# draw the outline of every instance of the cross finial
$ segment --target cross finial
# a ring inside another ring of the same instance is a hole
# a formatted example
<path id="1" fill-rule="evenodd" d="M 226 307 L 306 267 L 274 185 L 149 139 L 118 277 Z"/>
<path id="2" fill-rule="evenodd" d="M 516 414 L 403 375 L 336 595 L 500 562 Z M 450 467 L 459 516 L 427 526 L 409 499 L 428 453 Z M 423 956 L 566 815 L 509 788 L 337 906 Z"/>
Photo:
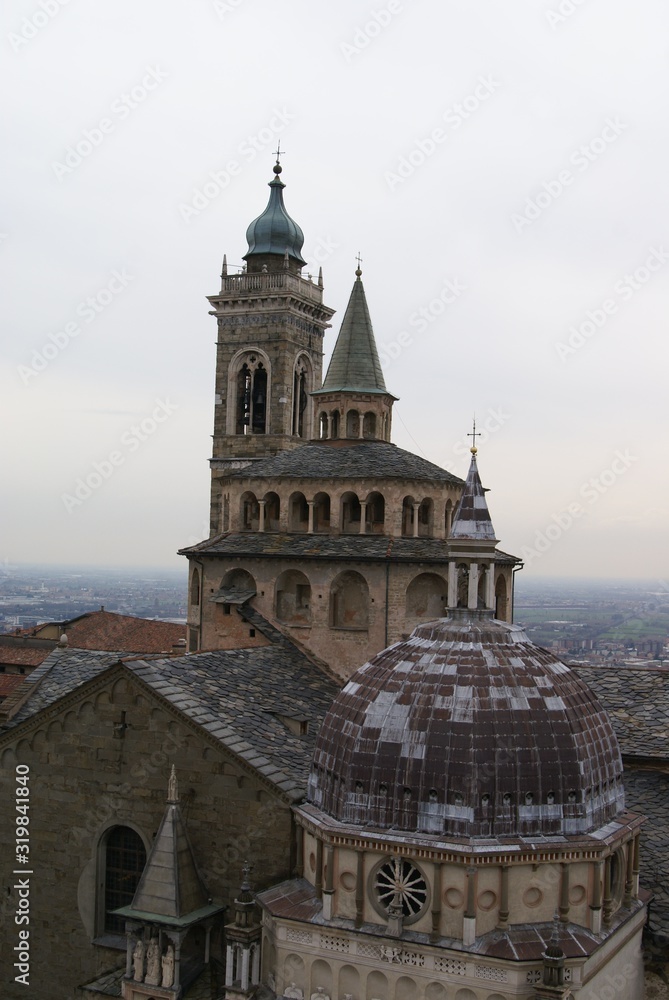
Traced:
<path id="1" fill-rule="evenodd" d="M 359 251 L 355 259 L 356 259 L 358 265 L 355 273 L 358 278 L 360 277 L 362 273 L 361 267 L 362 259 Z"/>
<path id="2" fill-rule="evenodd" d="M 280 164 L 280 156 L 282 151 L 280 149 L 280 139 L 277 143 L 277 149 L 275 152 L 276 158 L 276 162 Z"/>
<path id="3" fill-rule="evenodd" d="M 473 441 L 472 446 L 470 450 L 473 456 L 477 454 L 476 437 L 482 436 L 480 432 L 476 432 L 476 422 L 474 416 L 473 421 L 473 431 L 466 436 L 472 437 Z"/>

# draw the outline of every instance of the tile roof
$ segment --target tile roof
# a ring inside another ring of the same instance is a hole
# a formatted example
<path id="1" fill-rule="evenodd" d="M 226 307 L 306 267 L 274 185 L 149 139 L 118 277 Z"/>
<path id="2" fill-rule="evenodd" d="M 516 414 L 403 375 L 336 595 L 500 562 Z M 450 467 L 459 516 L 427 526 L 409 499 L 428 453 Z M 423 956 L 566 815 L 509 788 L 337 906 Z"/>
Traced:
<path id="1" fill-rule="evenodd" d="M 378 393 L 386 393 L 387 391 L 379 358 L 363 284 L 358 275 L 354 283 L 322 388 L 313 394 L 337 391 L 358 391 Z"/>
<path id="2" fill-rule="evenodd" d="M 325 534 L 285 534 L 269 532 L 230 532 L 218 535 L 190 547 L 180 550 L 181 554 L 204 554 L 234 556 L 257 556 L 304 559 L 315 558 L 333 559 L 342 561 L 373 560 L 396 562 L 432 562 L 444 564 L 451 554 L 447 540 L 434 538 L 401 538 L 368 534 L 335 535 Z M 513 564 L 519 562 L 517 558 L 496 549 L 495 554 L 497 562 Z"/>
<path id="3" fill-rule="evenodd" d="M 194 654 L 178 658 L 122 659 L 123 654 L 69 649 L 57 650 L 25 680 L 34 690 L 13 718 L 0 727 L 0 734 L 5 734 L 119 662 L 141 681 L 269 780 L 291 799 L 301 799 L 305 787 L 317 730 L 339 687 L 290 642 L 265 623 L 273 644 L 269 646 Z M 297 715 L 310 722 L 308 734 L 296 735 L 280 719 L 281 714 L 290 719 Z"/>
<path id="4" fill-rule="evenodd" d="M 143 653 L 148 654 L 170 652 L 173 645 L 186 638 L 186 624 L 157 621 L 100 610 L 82 615 L 65 623 L 65 629 L 70 645 L 81 649 L 104 650 L 121 650 L 127 653 Z"/>
<path id="5" fill-rule="evenodd" d="M 608 710 L 624 757 L 636 757 L 667 759 L 669 755 L 669 667 L 588 666 L 574 664 L 570 667 L 585 681 Z"/>
<path id="6" fill-rule="evenodd" d="M 393 444 L 381 441 L 344 442 L 339 441 L 325 442 L 318 441 L 307 443 L 295 449 L 282 452 L 273 457 L 261 460 L 232 474 L 235 479 L 288 477 L 321 479 L 331 477 L 370 480 L 388 478 L 450 483 L 459 486 L 463 485 L 463 480 L 423 458 L 399 448 Z"/>
<path id="7" fill-rule="evenodd" d="M 24 675 L 18 674 L 0 674 L 0 698 L 5 698 L 18 686 L 28 679 Z"/>

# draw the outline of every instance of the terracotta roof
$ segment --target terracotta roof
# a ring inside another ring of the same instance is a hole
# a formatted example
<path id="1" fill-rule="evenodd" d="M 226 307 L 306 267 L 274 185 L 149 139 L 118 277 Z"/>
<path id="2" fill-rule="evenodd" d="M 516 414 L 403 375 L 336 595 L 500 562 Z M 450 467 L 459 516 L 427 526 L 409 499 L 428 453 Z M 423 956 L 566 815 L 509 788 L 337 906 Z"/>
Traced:
<path id="1" fill-rule="evenodd" d="M 18 686 L 26 680 L 25 676 L 18 674 L 0 674 L 0 699 L 7 697 Z"/>
<path id="2" fill-rule="evenodd" d="M 0 643 L 0 663 L 6 665 L 27 666 L 34 667 L 40 665 L 49 654 L 56 644 L 55 641 L 46 641 L 38 648 L 31 648 L 24 646 L 14 646 L 4 643 Z"/>
<path id="3" fill-rule="evenodd" d="M 171 652 L 173 645 L 186 637 L 186 625 L 147 619 L 104 611 L 97 611 L 84 614 L 63 624 L 70 646 L 82 649 L 99 650 L 112 650 L 130 653 L 142 653 L 147 654 Z"/>

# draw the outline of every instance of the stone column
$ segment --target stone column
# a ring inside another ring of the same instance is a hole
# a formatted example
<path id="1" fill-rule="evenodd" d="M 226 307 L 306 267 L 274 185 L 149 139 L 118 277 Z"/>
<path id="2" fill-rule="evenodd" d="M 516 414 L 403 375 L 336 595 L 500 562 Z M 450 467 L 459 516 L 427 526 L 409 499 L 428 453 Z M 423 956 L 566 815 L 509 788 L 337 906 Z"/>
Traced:
<path id="1" fill-rule="evenodd" d="M 174 974 L 173 985 L 172 987 L 178 997 L 180 994 L 180 960 L 181 940 L 179 937 L 174 943 L 175 956 L 174 957 Z"/>
<path id="2" fill-rule="evenodd" d="M 307 533 L 314 533 L 314 513 L 315 501 L 307 501 L 308 509 L 308 524 Z"/>
<path id="3" fill-rule="evenodd" d="M 561 863 L 561 877 L 559 907 L 559 914 L 560 922 L 565 923 L 569 923 L 569 916 L 570 906 L 569 902 L 570 872 L 568 863 Z"/>
<path id="4" fill-rule="evenodd" d="M 495 569 L 494 564 L 492 561 L 488 567 L 488 571 L 486 593 L 486 608 L 495 610 Z"/>
<path id="5" fill-rule="evenodd" d="M 596 934 L 601 934 L 602 918 L 602 863 L 598 862 L 593 865 L 593 883 L 592 900 L 590 908 L 591 914 L 591 930 Z"/>
<path id="6" fill-rule="evenodd" d="M 468 947 L 474 944 L 476 939 L 476 876 L 477 872 L 475 867 L 471 867 L 467 869 L 467 899 L 466 908 L 463 920 L 463 944 Z"/>
<path id="7" fill-rule="evenodd" d="M 640 855 L 640 834 L 637 834 L 634 839 L 633 864 L 633 882 L 634 880 L 633 892 L 634 898 L 637 899 L 639 892 Z"/>
<path id="8" fill-rule="evenodd" d="M 362 925 L 364 909 L 364 852 L 358 850 L 357 855 L 356 884 L 355 897 L 356 910 L 355 925 L 358 929 Z"/>
<path id="9" fill-rule="evenodd" d="M 457 606 L 457 566 L 455 561 L 451 560 L 448 564 L 448 583 L 447 608 L 453 608 Z"/>
<path id="10" fill-rule="evenodd" d="M 248 947 L 243 947 L 242 952 L 241 973 L 240 977 L 241 983 L 241 989 L 244 991 L 248 990 L 249 984 L 249 951 Z"/>
<path id="11" fill-rule="evenodd" d="M 334 892 L 334 849 L 332 845 L 327 845 L 325 851 L 326 876 L 325 885 L 323 892 L 323 917 L 327 920 L 332 919 Z"/>
<path id="12" fill-rule="evenodd" d="M 508 929 L 509 913 L 509 879 L 510 865 L 503 865 L 501 870 L 500 904 L 497 928 L 504 931 Z"/>
<path id="13" fill-rule="evenodd" d="M 417 538 L 419 534 L 419 513 L 420 503 L 413 503 L 413 537 Z"/>
<path id="14" fill-rule="evenodd" d="M 125 974 L 127 978 L 131 978 L 133 971 L 133 955 L 134 947 L 132 943 L 133 937 L 130 931 L 126 931 L 126 970 Z"/>
<path id="15" fill-rule="evenodd" d="M 225 984 L 226 988 L 232 986 L 234 973 L 234 953 L 232 944 L 228 943 L 226 947 L 226 961 Z M 176 976 L 176 970 L 175 972 L 175 978 Z M 175 967 L 176 969 L 176 962 Z"/>
<path id="16" fill-rule="evenodd" d="M 360 501 L 360 527 L 359 531 L 362 535 L 366 533 L 366 517 L 367 501 Z"/>
<path id="17" fill-rule="evenodd" d="M 479 572 L 479 565 L 476 563 L 471 563 L 470 568 L 468 586 L 468 609 L 476 609 L 478 606 L 478 594 Z"/>
<path id="18" fill-rule="evenodd" d="M 440 937 L 441 912 L 442 904 L 441 900 L 442 892 L 442 867 L 439 863 L 434 865 L 434 886 L 432 908 L 431 917 L 432 915 L 432 928 L 429 941 L 434 942 Z"/>
<path id="19" fill-rule="evenodd" d="M 316 861 L 315 884 L 315 890 L 318 897 L 322 899 L 322 880 L 323 858 L 323 843 L 319 838 L 316 843 Z"/>
<path id="20" fill-rule="evenodd" d="M 259 532 L 265 532 L 265 514 L 266 500 L 258 500 L 259 508 Z"/>
<path id="21" fill-rule="evenodd" d="M 634 855 L 634 840 L 631 839 L 627 844 L 626 871 L 624 891 L 623 906 L 630 909 L 633 899 L 634 875 L 633 869 Z"/>
<path id="22" fill-rule="evenodd" d="M 258 985 L 260 978 L 260 942 L 258 941 L 254 950 L 253 955 L 251 978 L 251 985 Z"/>
<path id="23" fill-rule="evenodd" d="M 604 872 L 604 879 L 603 918 L 603 922 L 605 926 L 609 926 L 611 922 L 613 904 L 611 890 L 612 892 L 612 856 L 606 857 Z"/>

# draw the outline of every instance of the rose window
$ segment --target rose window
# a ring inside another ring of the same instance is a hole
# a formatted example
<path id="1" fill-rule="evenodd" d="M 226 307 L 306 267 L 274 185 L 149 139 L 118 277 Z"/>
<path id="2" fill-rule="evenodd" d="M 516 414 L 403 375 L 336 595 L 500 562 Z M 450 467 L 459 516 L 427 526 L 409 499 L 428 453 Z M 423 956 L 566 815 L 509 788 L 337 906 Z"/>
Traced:
<path id="1" fill-rule="evenodd" d="M 405 920 L 416 919 L 425 909 L 428 899 L 428 888 L 423 873 L 412 863 L 405 859 L 396 858 L 385 861 L 377 868 L 373 884 L 378 902 L 387 915 L 391 907 L 400 907 Z"/>

